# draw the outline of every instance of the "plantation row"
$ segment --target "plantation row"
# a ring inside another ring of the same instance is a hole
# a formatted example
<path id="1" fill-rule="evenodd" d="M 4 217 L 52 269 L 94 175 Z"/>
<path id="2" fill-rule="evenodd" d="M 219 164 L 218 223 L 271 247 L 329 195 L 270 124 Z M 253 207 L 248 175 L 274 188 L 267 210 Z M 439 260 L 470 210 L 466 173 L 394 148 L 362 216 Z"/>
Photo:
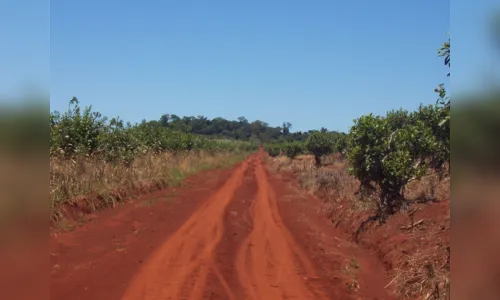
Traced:
<path id="1" fill-rule="evenodd" d="M 450 128 L 449 111 L 445 105 L 437 105 L 421 106 L 416 112 L 409 112 L 405 110 L 395 110 L 388 112 L 385 116 L 365 115 L 357 119 L 347 135 L 316 131 L 309 135 L 305 143 L 296 141 L 272 143 L 265 146 L 270 156 L 285 155 L 293 159 L 298 155 L 308 153 L 314 155 L 317 165 L 320 165 L 321 157 L 336 152 L 341 152 L 348 161 L 350 166 L 350 173 L 356 177 L 361 183 L 361 187 L 370 190 L 380 189 L 380 206 L 381 212 L 393 213 L 398 205 L 402 204 L 402 190 L 407 183 L 424 175 L 429 167 L 438 170 L 450 160 Z"/>
<path id="2" fill-rule="evenodd" d="M 118 118 L 109 119 L 96 112 L 91 112 L 91 107 L 87 107 L 82 111 L 75 97 L 70 102 L 70 109 L 63 114 L 55 113 L 50 113 L 50 156 L 55 157 L 67 158 L 79 155 L 101 158 L 108 162 L 116 162 L 131 163 L 137 156 L 147 154 L 157 154 L 165 151 L 176 153 L 191 151 L 204 151 L 213 153 L 228 152 L 239 152 L 255 150 L 258 145 L 244 141 L 236 141 L 210 138 L 164 127 L 157 123 L 151 122 L 145 122 L 133 125 L 129 123 L 125 124 Z"/>
<path id="3" fill-rule="evenodd" d="M 282 140 L 266 144 L 264 147 L 267 152 L 273 157 L 281 155 L 285 155 L 292 159 L 301 154 L 309 153 L 314 155 L 316 160 L 316 164 L 320 166 L 321 157 L 336 152 L 342 152 L 346 145 L 346 135 L 343 133 L 331 132 L 325 131 L 311 131 L 307 138 L 304 142 L 292 140 Z"/>

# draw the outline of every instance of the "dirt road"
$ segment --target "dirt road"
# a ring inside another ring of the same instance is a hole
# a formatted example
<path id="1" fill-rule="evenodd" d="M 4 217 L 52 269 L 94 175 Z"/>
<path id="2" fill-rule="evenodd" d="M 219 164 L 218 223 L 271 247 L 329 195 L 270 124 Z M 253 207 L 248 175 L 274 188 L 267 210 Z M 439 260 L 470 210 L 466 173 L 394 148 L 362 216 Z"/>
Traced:
<path id="1" fill-rule="evenodd" d="M 382 268 L 374 259 L 346 241 L 316 210 L 318 203 L 292 189 L 283 178 L 268 173 L 261 154 L 252 156 L 230 171 L 207 172 L 192 179 L 179 191 L 159 192 L 148 197 L 157 201 L 131 203 L 121 208 L 103 212 L 93 221 L 72 232 L 59 235 L 52 240 L 52 261 L 53 265 L 51 299 L 107 299 L 135 300 L 140 299 L 229 299 L 233 300 L 326 299 L 395 299 L 383 289 L 387 282 Z"/>

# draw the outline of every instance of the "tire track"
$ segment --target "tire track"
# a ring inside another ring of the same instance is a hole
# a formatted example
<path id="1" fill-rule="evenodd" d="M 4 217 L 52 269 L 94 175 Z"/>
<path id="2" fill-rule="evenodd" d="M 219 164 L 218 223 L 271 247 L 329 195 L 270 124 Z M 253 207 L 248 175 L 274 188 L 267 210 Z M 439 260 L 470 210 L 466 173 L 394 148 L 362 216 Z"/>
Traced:
<path id="1" fill-rule="evenodd" d="M 307 257 L 297 245 L 288 230 L 283 226 L 274 194 L 270 187 L 266 173 L 262 165 L 261 155 L 256 163 L 255 175 L 258 186 L 258 195 L 252 207 L 253 215 L 253 230 L 243 243 L 238 252 L 236 263 L 237 272 L 240 282 L 244 289 L 248 299 L 258 300 L 263 299 L 328 299 L 324 293 L 319 290 L 313 291 L 306 283 L 307 278 L 317 278 L 314 269 Z"/>
<path id="2" fill-rule="evenodd" d="M 208 279 L 203 299 L 219 300 L 228 299 L 228 292 L 223 293 L 225 289 L 230 289 L 236 300 L 245 299 L 244 291 L 239 281 L 234 263 L 239 249 L 244 240 L 250 233 L 253 227 L 252 220 L 249 214 L 251 211 L 251 207 L 257 194 L 257 183 L 255 179 L 255 164 L 251 163 L 244 176 L 243 182 L 239 189 L 237 190 L 231 203 L 227 206 L 224 218 L 224 226 L 225 230 L 224 235 L 215 252 L 214 259 L 220 271 L 221 275 L 210 273 Z M 221 281 L 217 276 L 223 276 L 227 282 L 229 286 L 225 288 L 221 285 Z"/>
<path id="3" fill-rule="evenodd" d="M 255 161 L 255 156 L 248 159 L 235 171 L 224 185 L 197 211 L 187 220 L 185 224 L 157 249 L 134 276 L 121 300 L 156 299 L 202 299 L 205 289 L 209 272 L 215 274 L 225 291 L 228 299 L 236 300 L 226 281 L 218 270 L 213 258 L 215 250 L 221 240 L 224 233 L 223 219 L 226 208 L 233 198 L 236 191 L 242 183 L 245 172 L 251 163 Z"/>

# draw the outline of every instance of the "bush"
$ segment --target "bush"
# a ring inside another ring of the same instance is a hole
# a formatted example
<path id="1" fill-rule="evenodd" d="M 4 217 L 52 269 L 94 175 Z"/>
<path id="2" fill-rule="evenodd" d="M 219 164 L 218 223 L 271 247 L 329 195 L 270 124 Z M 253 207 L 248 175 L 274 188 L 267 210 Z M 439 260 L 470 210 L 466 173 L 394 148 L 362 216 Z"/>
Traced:
<path id="1" fill-rule="evenodd" d="M 104 127 L 102 132 L 99 136 L 98 143 L 98 154 L 107 162 L 115 162 L 113 163 L 122 162 L 127 165 L 130 165 L 134 159 L 139 154 L 140 148 L 140 144 L 138 138 L 134 136 L 130 130 L 130 126 L 124 127 L 122 120 L 113 118 L 108 125 Z"/>
<path id="2" fill-rule="evenodd" d="M 328 132 L 322 132 L 316 131 L 311 133 L 305 142 L 305 146 L 308 151 L 315 156 L 316 167 L 321 165 L 321 157 L 328 154 L 332 153 L 334 148 L 334 142 Z"/>
<path id="3" fill-rule="evenodd" d="M 342 133 L 338 135 L 337 136 L 334 143 L 334 147 L 333 151 L 336 152 L 343 153 L 345 150 L 347 146 L 347 135 L 343 133 Z"/>
<path id="4" fill-rule="evenodd" d="M 91 105 L 82 112 L 78 104 L 78 100 L 74 97 L 69 103 L 69 110 L 61 116 L 59 113 L 52 113 L 50 116 L 51 130 L 50 140 L 51 144 L 51 154 L 61 155 L 65 157 L 69 157 L 75 154 L 91 154 L 97 151 L 99 138 L 105 128 L 106 118 L 103 118 L 99 112 L 91 112 Z"/>
<path id="5" fill-rule="evenodd" d="M 279 144 L 273 143 L 269 143 L 271 144 L 266 144 L 264 148 L 265 148 L 265 151 L 267 151 L 269 155 L 269 156 L 274 157 L 279 156 L 281 153 L 282 146 Z"/>
<path id="6" fill-rule="evenodd" d="M 415 115 L 415 117 L 431 129 L 433 135 L 436 139 L 437 144 L 433 152 L 430 156 L 430 166 L 437 170 L 441 169 L 444 163 L 449 162 L 450 156 L 450 122 L 441 122 L 449 116 L 449 112 L 438 105 L 431 105 L 425 106 L 421 105 Z"/>
<path id="7" fill-rule="evenodd" d="M 424 175 L 427 165 L 427 160 L 433 156 L 439 148 L 439 142 L 433 134 L 431 127 L 420 119 L 418 113 L 410 113 L 406 111 L 401 110 L 389 112 L 386 117 L 368 115 L 358 118 L 349 133 L 347 157 L 350 164 L 350 173 L 360 180 L 362 187 L 368 187 L 370 182 L 374 182 L 379 186 L 381 191 L 379 205 L 380 212 L 384 215 L 388 213 L 394 213 L 397 208 L 403 204 L 402 189 L 407 183 Z"/>
<path id="8" fill-rule="evenodd" d="M 302 143 L 294 141 L 295 142 L 289 142 L 284 145 L 284 149 L 285 155 L 291 159 L 293 159 L 298 155 L 300 155 L 303 151 L 303 147 Z"/>

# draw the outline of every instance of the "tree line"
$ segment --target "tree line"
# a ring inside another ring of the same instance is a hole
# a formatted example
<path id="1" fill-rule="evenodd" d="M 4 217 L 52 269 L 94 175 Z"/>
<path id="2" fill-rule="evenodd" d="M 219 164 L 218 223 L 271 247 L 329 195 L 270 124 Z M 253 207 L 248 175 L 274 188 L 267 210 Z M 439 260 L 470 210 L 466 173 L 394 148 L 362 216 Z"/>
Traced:
<path id="1" fill-rule="evenodd" d="M 235 140 L 248 141 L 255 143 L 269 143 L 275 141 L 305 141 L 309 134 L 315 130 L 291 132 L 292 124 L 289 122 L 283 122 L 281 126 L 271 126 L 266 122 L 259 120 L 251 122 L 246 118 L 242 116 L 234 120 L 229 120 L 219 117 L 211 119 L 204 116 L 188 116 L 180 117 L 174 114 L 164 114 L 157 120 L 149 121 L 143 120 L 141 124 L 155 124 L 178 131 L 187 132 L 198 135 Z M 325 127 L 320 131 L 328 131 Z"/>

